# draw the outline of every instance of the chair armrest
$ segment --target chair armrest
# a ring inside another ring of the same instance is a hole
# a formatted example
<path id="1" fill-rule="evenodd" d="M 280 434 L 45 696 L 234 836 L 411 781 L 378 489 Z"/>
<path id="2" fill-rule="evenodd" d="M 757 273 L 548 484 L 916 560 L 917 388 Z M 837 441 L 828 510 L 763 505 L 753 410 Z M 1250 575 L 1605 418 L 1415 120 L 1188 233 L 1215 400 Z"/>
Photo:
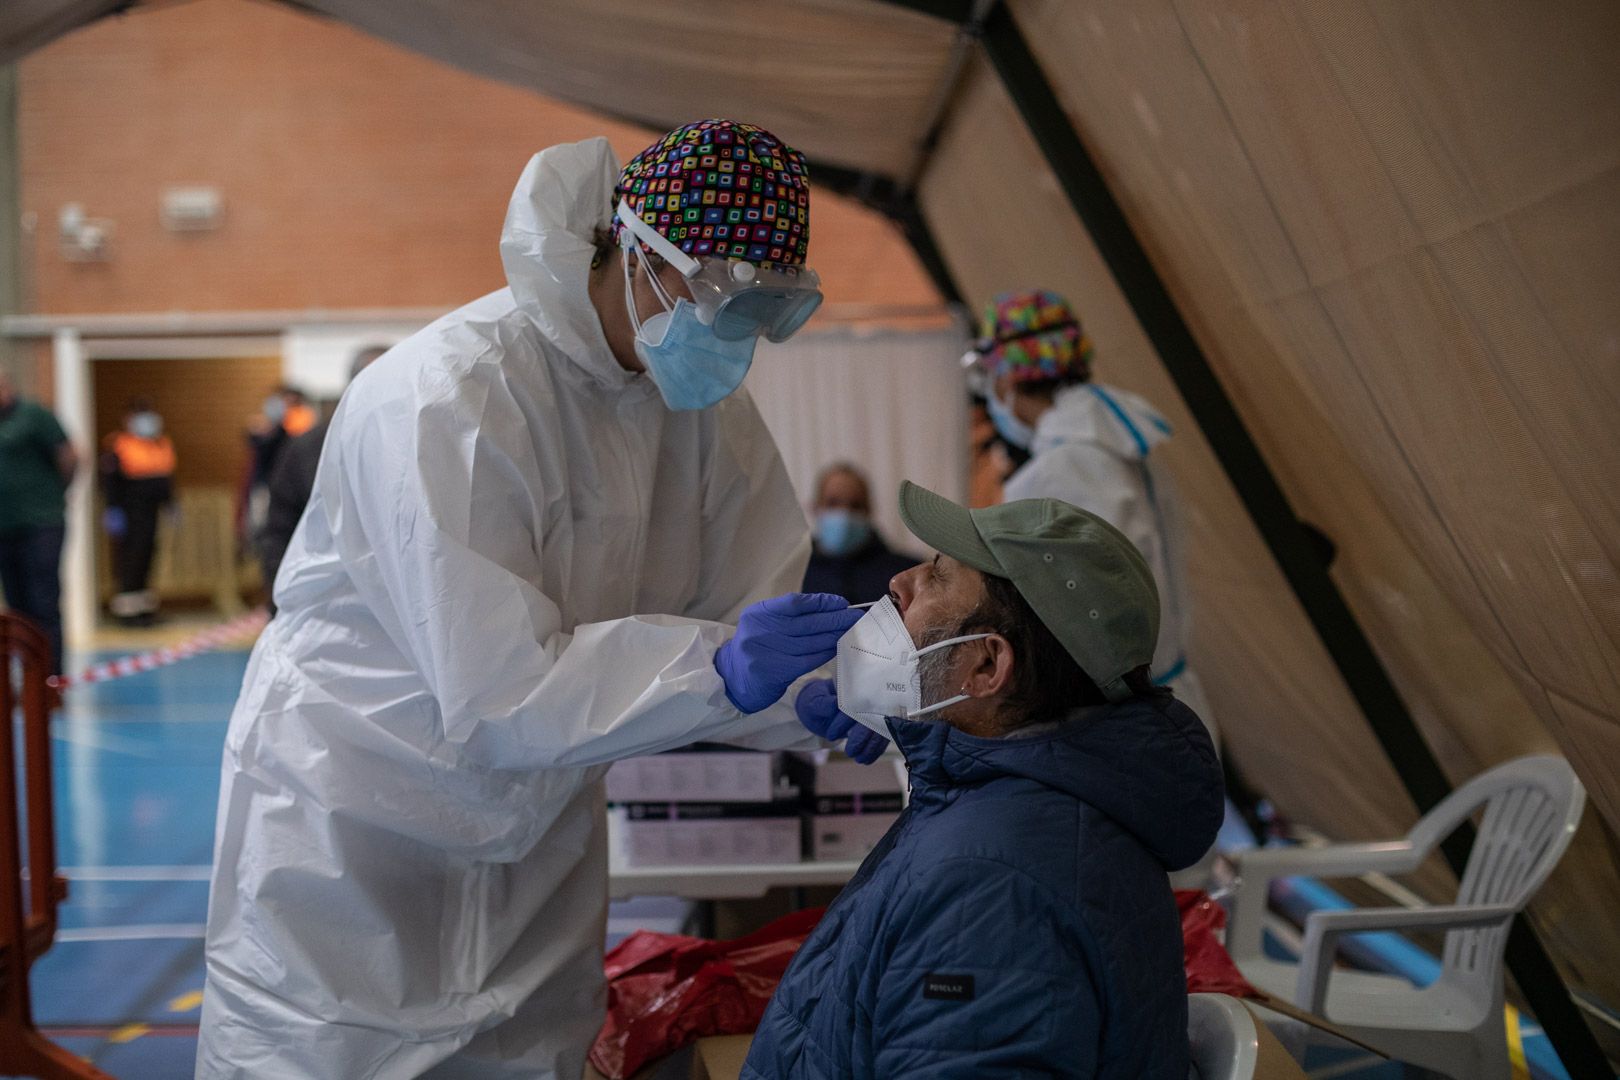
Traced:
<path id="1" fill-rule="evenodd" d="M 1324 1009 L 1338 938 L 1345 934 L 1371 931 L 1434 930 L 1497 925 L 1509 922 L 1518 911 L 1511 905 L 1458 906 L 1449 905 L 1419 908 L 1379 908 L 1316 912 L 1307 917 L 1295 995 L 1295 1004 L 1315 1014 L 1325 1016 Z"/>
<path id="2" fill-rule="evenodd" d="M 1397 874 L 1407 872 L 1421 864 L 1424 855 L 1405 840 L 1388 842 L 1341 844 L 1313 847 L 1258 848 L 1243 852 L 1237 861 L 1238 882 L 1233 900 L 1226 940 L 1228 951 L 1235 960 L 1259 958 L 1262 954 L 1262 929 L 1267 906 L 1270 883 L 1277 878 L 1291 876 L 1355 876 L 1374 871 Z"/>
<path id="3" fill-rule="evenodd" d="M 1270 879 L 1283 876 L 1313 876 L 1317 877 L 1356 876 L 1370 872 L 1397 873 L 1409 872 L 1421 864 L 1425 853 L 1415 848 L 1408 840 L 1386 842 L 1262 848 L 1242 853 L 1239 863 L 1241 876 L 1246 880 L 1252 875 L 1260 875 Z"/>

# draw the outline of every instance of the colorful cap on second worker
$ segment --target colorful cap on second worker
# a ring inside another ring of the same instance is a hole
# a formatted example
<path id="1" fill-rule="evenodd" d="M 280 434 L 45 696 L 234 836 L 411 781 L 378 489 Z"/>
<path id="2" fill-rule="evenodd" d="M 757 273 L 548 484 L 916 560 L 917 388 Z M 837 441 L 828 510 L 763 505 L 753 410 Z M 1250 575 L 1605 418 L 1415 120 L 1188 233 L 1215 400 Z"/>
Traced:
<path id="1" fill-rule="evenodd" d="M 1071 305 L 1062 297 L 1044 288 L 1001 293 L 986 307 L 981 320 L 979 341 L 975 344 L 979 364 L 994 377 L 1006 375 L 1018 382 L 1089 378 L 1093 347 Z"/>

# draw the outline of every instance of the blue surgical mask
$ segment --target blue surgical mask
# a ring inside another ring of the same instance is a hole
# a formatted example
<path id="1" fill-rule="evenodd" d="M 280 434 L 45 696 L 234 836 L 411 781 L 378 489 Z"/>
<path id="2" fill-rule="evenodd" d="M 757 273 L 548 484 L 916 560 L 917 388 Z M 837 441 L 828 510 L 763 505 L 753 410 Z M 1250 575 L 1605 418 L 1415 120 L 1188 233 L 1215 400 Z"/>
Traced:
<path id="1" fill-rule="evenodd" d="M 841 509 L 824 509 L 816 511 L 815 522 L 815 538 L 817 546 L 826 554 L 834 557 L 848 555 L 860 549 L 870 538 L 872 531 L 869 520 L 865 515 Z"/>
<path id="2" fill-rule="evenodd" d="M 1033 441 L 1034 431 L 1030 426 L 1016 416 L 1010 407 L 1002 401 L 993 391 L 986 399 L 988 413 L 997 432 L 1010 444 L 1018 448 L 1027 450 Z"/>
<path id="3" fill-rule="evenodd" d="M 638 320 L 628 267 L 629 251 L 624 256 L 626 300 L 636 333 L 634 347 L 669 408 L 676 411 L 701 410 L 718 403 L 739 388 L 751 365 L 758 338 L 752 336 L 733 341 L 723 340 L 699 320 L 697 307 L 683 297 L 672 304 L 651 270 L 647 271 L 666 309 L 642 322 Z"/>
<path id="4" fill-rule="evenodd" d="M 130 416 L 127 426 L 129 432 L 137 437 L 145 439 L 156 439 L 162 434 L 163 424 L 161 416 L 155 412 L 143 411 Z"/>
<path id="5" fill-rule="evenodd" d="M 285 400 L 279 395 L 273 395 L 267 398 L 263 406 L 263 411 L 266 417 L 274 423 L 280 423 L 286 415 L 287 407 Z"/>

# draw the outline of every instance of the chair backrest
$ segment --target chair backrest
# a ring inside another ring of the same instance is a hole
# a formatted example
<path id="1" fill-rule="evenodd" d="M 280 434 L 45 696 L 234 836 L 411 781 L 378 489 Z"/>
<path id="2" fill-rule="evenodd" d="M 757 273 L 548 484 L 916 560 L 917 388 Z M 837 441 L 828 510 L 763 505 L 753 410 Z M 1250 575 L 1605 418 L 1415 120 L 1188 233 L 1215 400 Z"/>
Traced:
<path id="1" fill-rule="evenodd" d="M 1412 834 L 1412 841 L 1432 847 L 1482 807 L 1484 812 L 1456 900 L 1459 905 L 1508 905 L 1521 910 L 1549 875 L 1570 843 L 1584 807 L 1585 791 L 1566 759 L 1556 755 L 1539 755 L 1512 760 L 1482 774 L 1460 788 L 1424 817 Z M 1495 978 L 1505 945 L 1506 928 L 1452 930 L 1447 936 L 1444 953 L 1446 973 L 1469 978 Z"/>
<path id="2" fill-rule="evenodd" d="M 1259 1040 L 1254 1017 L 1237 999 L 1224 994 L 1196 993 L 1189 995 L 1189 1038 L 1193 1075 L 1199 1080 L 1251 1080 L 1256 1071 L 1259 1052 Z"/>

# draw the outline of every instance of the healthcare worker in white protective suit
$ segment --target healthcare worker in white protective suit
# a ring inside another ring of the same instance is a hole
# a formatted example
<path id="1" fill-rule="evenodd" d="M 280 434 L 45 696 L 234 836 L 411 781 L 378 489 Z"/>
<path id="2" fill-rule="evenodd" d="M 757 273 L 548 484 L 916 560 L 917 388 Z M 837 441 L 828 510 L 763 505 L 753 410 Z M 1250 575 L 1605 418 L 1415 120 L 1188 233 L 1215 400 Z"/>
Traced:
<path id="1" fill-rule="evenodd" d="M 1004 500 L 1052 497 L 1094 513 L 1122 531 L 1145 556 L 1158 584 L 1161 601 L 1161 626 L 1152 669 L 1155 683 L 1171 686 L 1176 696 L 1196 712 L 1219 747 L 1217 728 L 1201 685 L 1188 657 L 1191 616 L 1180 509 L 1170 477 L 1153 451 L 1170 438 L 1170 426 L 1150 404 L 1135 394 L 1091 381 L 1092 346 L 1069 302 L 1051 291 L 1036 289 L 999 294 L 983 312 L 979 340 L 965 361 L 979 365 L 988 384 L 987 403 L 992 421 L 1004 440 L 1032 455 L 1004 484 Z"/>
<path id="2" fill-rule="evenodd" d="M 809 202 L 803 158 L 758 127 L 712 120 L 678 129 L 619 171 L 605 139 L 549 148 L 530 161 L 515 191 L 500 244 L 509 286 L 442 318 L 371 365 L 346 392 L 329 429 L 312 498 L 274 585 L 279 612 L 256 646 L 226 740 L 207 941 L 207 974 L 197 1075 L 210 1078 L 578 1077 L 602 1017 L 607 858 L 601 778 L 611 760 L 710 739 L 769 749 L 809 739 L 794 715 L 792 682 L 833 657 L 837 638 L 860 616 L 837 597 L 792 594 L 809 556 L 807 529 L 774 444 L 741 384 L 759 335 L 779 341 L 797 330 L 820 300 L 817 278 L 804 264 Z"/>

